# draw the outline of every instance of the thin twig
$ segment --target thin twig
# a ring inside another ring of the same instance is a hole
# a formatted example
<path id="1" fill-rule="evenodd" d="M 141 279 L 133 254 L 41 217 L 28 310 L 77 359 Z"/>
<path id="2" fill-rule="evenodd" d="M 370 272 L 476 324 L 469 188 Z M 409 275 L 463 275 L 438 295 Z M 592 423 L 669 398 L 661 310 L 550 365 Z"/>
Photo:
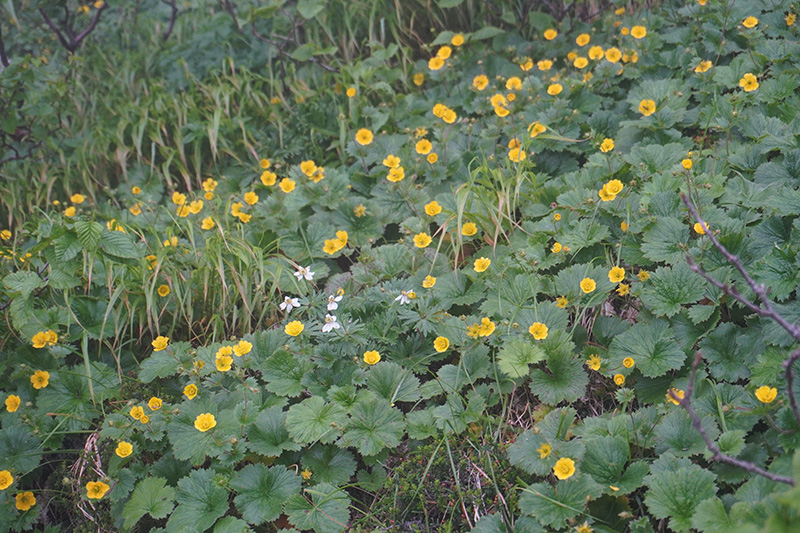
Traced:
<path id="1" fill-rule="evenodd" d="M 10 62 L 7 56 L 2 35 L 2 25 L 0 25 L 0 73 L 3 68 L 9 66 Z"/>
<path id="2" fill-rule="evenodd" d="M 787 393 L 790 405 L 796 420 L 800 425 L 800 410 L 795 396 L 793 387 L 794 375 L 793 366 L 794 364 L 800 356 L 800 347 L 790 355 L 791 356 L 782 363 L 785 371 L 785 377 L 787 385 Z"/>
<path id="3" fill-rule="evenodd" d="M 73 36 L 71 29 L 67 24 L 66 19 L 63 28 L 59 28 L 49 17 L 43 8 L 39 8 L 39 11 L 46 23 L 53 31 L 64 48 L 71 53 L 75 52 L 81 44 L 84 39 L 95 29 L 103 11 L 108 8 L 108 4 L 104 2 L 101 7 L 96 10 L 94 15 L 88 26 L 81 32 L 77 36 Z M 64 34 L 66 33 L 69 38 L 68 40 Z"/>
<path id="4" fill-rule="evenodd" d="M 702 359 L 702 353 L 698 351 L 693 362 L 691 375 L 684 398 L 680 398 L 670 389 L 667 394 L 673 400 L 678 402 L 686 411 L 690 417 L 693 426 L 703 439 L 707 447 L 712 453 L 712 460 L 728 464 L 767 478 L 773 481 L 784 483 L 794 486 L 795 482 L 791 477 L 783 476 L 771 473 L 748 461 L 741 460 L 723 453 L 709 436 L 699 417 L 696 413 L 691 405 L 691 399 L 694 388 L 696 375 L 699 364 Z"/>

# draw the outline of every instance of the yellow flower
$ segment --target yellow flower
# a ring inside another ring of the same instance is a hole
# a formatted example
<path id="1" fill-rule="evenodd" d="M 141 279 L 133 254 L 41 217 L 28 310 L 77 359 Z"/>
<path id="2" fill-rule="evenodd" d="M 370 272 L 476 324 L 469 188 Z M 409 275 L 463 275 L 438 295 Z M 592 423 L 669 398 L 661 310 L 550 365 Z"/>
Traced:
<path id="1" fill-rule="evenodd" d="M 14 478 L 8 470 L 2 470 L 0 473 L 0 490 L 4 490 L 13 484 Z"/>
<path id="2" fill-rule="evenodd" d="M 85 201 L 85 197 L 81 194 L 75 194 L 71 195 L 70 200 L 75 204 L 80 204 L 84 202 Z"/>
<path id="3" fill-rule="evenodd" d="M 576 471 L 573 460 L 569 458 L 560 458 L 556 463 L 553 468 L 554 475 L 560 480 L 565 480 L 572 476 Z"/>
<path id="4" fill-rule="evenodd" d="M 76 213 L 76 208 L 73 206 L 69 206 L 71 207 L 66 208 L 64 212 L 64 215 L 68 217 L 74 217 Z"/>
<path id="5" fill-rule="evenodd" d="M 30 381 L 34 389 L 38 390 L 47 387 L 49 384 L 49 379 L 50 375 L 49 372 L 41 370 L 36 370 L 32 376 L 30 377 Z"/>
<path id="6" fill-rule="evenodd" d="M 593 292 L 596 288 L 596 282 L 591 278 L 586 277 L 580 283 L 580 287 L 583 292 L 587 294 Z"/>
<path id="7" fill-rule="evenodd" d="M 427 162 L 432 165 L 438 161 L 438 156 L 435 152 L 431 152 L 426 158 Z"/>
<path id="8" fill-rule="evenodd" d="M 789 26 L 793 26 L 796 20 L 796 15 L 793 13 L 788 13 L 784 19 L 788 27 Z"/>
<path id="9" fill-rule="evenodd" d="M 263 185 L 267 186 L 271 186 L 275 184 L 277 180 L 277 175 L 273 172 L 266 170 L 261 174 L 260 179 Z"/>
<path id="10" fill-rule="evenodd" d="M 437 278 L 434 277 L 430 275 L 429 275 L 423 280 L 422 285 L 425 288 L 432 288 L 436 283 Z"/>
<path id="11" fill-rule="evenodd" d="M 453 49 L 449 46 L 445 45 L 441 47 L 440 47 L 438 51 L 437 52 L 437 57 L 438 57 L 444 60 L 448 59 L 451 55 Z"/>
<path id="12" fill-rule="evenodd" d="M 600 46 L 594 46 L 590 48 L 588 54 L 589 58 L 593 60 L 598 60 L 604 58 L 604 49 Z"/>
<path id="13" fill-rule="evenodd" d="M 237 344 L 232 347 L 233 353 L 238 357 L 242 356 L 249 353 L 252 349 L 253 344 L 245 340 L 240 340 Z"/>
<path id="14" fill-rule="evenodd" d="M 388 168 L 395 168 L 399 166 L 401 162 L 400 158 L 392 154 L 388 154 L 382 162 L 383 165 Z"/>
<path id="15" fill-rule="evenodd" d="M 625 11 L 625 7 L 621 7 L 617 9 L 613 12 L 618 16 L 623 14 Z"/>
<path id="16" fill-rule="evenodd" d="M 478 331 L 479 336 L 483 337 L 491 335 L 496 329 L 496 324 L 488 318 L 484 317 L 481 321 Z"/>
<path id="17" fill-rule="evenodd" d="M 549 95 L 553 96 L 557 95 L 561 93 L 563 89 L 562 85 L 558 83 L 554 83 L 550 85 L 549 84 L 547 91 Z"/>
<path id="18" fill-rule="evenodd" d="M 502 106 L 498 106 L 494 108 L 494 110 L 495 114 L 501 118 L 509 115 L 510 114 L 510 110 Z"/>
<path id="19" fill-rule="evenodd" d="M 181 205 L 183 206 L 178 206 L 178 208 L 176 212 L 179 217 L 186 217 L 190 213 L 190 209 L 188 205 Z"/>
<path id="20" fill-rule="evenodd" d="M 450 124 L 454 123 L 457 118 L 457 115 L 454 110 L 447 108 L 449 109 L 446 109 L 442 117 L 443 121 L 449 124 Z"/>
<path id="21" fill-rule="evenodd" d="M 522 82 L 520 78 L 515 76 L 511 76 L 507 81 L 505 86 L 509 90 L 520 90 L 522 87 Z"/>
<path id="22" fill-rule="evenodd" d="M 15 507 L 19 510 L 23 512 L 27 511 L 36 504 L 36 499 L 33 493 L 29 491 L 24 491 L 26 492 L 19 493 L 15 495 Z"/>
<path id="23" fill-rule="evenodd" d="M 614 143 L 613 139 L 609 138 L 605 138 L 602 142 L 600 148 L 601 153 L 605 153 L 609 152 L 614 149 Z"/>
<path id="24" fill-rule="evenodd" d="M 476 324 L 469 325 L 467 328 L 467 335 L 468 337 L 477 339 L 479 335 L 480 329 L 480 325 L 476 323 Z"/>
<path id="25" fill-rule="evenodd" d="M 432 149 L 432 145 L 430 141 L 426 139 L 420 139 L 415 145 L 415 149 L 418 154 L 423 155 L 430 153 Z"/>
<path id="26" fill-rule="evenodd" d="M 547 71 L 551 69 L 553 64 L 552 60 L 546 59 L 537 62 L 537 66 L 540 71 Z"/>
<path id="27" fill-rule="evenodd" d="M 685 392 L 682 390 L 674 388 L 669 389 L 666 395 L 667 400 L 671 402 L 676 405 L 679 405 L 680 401 L 685 397 Z M 670 395 L 670 392 L 678 398 L 677 400 Z"/>
<path id="28" fill-rule="evenodd" d="M 706 228 L 698 222 L 694 224 L 693 228 L 695 232 L 701 235 L 705 235 L 706 233 Z"/>
<path id="29" fill-rule="evenodd" d="M 442 206 L 435 200 L 430 202 L 424 206 L 425 213 L 430 216 L 434 216 L 438 214 L 442 211 Z"/>
<path id="30" fill-rule="evenodd" d="M 48 331 L 39 332 L 32 337 L 32 343 L 33 347 L 38 349 L 44 347 L 48 345 L 53 345 L 57 343 L 58 337 L 56 333 L 51 330 L 46 330 Z"/>
<path id="31" fill-rule="evenodd" d="M 560 242 L 555 242 L 551 248 L 551 252 L 554 253 L 559 253 L 563 248 L 563 247 Z"/>
<path id="32" fill-rule="evenodd" d="M 742 23 L 743 26 L 749 29 L 750 29 L 756 26 L 759 22 L 757 18 L 753 16 L 748 16 Z"/>
<path id="33" fill-rule="evenodd" d="M 19 407 L 21 403 L 20 397 L 12 394 L 7 397 L 4 403 L 6 408 L 8 412 L 16 412 Z"/>
<path id="34" fill-rule="evenodd" d="M 540 134 L 547 130 L 547 127 L 543 125 L 538 122 L 533 122 L 528 126 L 528 130 L 530 133 L 530 138 L 534 138 Z"/>
<path id="35" fill-rule="evenodd" d="M 623 280 L 625 276 L 625 272 L 623 268 L 616 266 L 610 269 L 608 273 L 609 281 L 613 283 L 617 283 Z"/>
<path id="36" fill-rule="evenodd" d="M 172 201 L 175 205 L 180 206 L 184 205 L 186 201 L 186 196 L 183 194 L 179 192 L 175 191 L 172 195 Z"/>
<path id="37" fill-rule="evenodd" d="M 128 457 L 132 454 L 133 448 L 132 444 L 126 441 L 120 441 L 115 451 L 116 455 L 122 458 Z"/>
<path id="38" fill-rule="evenodd" d="M 687 170 L 689 170 L 692 168 L 693 164 L 692 160 L 687 158 L 688 159 L 683 159 L 681 162 L 682 167 Z"/>
<path id="39" fill-rule="evenodd" d="M 151 343 L 154 349 L 154 352 L 162 351 L 166 348 L 168 344 L 169 338 L 164 336 L 159 336 Z"/>
<path id="40" fill-rule="evenodd" d="M 429 69 L 433 71 L 437 71 L 443 67 L 445 63 L 444 59 L 437 56 L 434 56 L 429 60 L 428 65 Z"/>
<path id="41" fill-rule="evenodd" d="M 389 172 L 387 176 L 387 180 L 391 182 L 398 182 L 404 179 L 405 175 L 403 167 L 393 168 L 389 169 Z"/>
<path id="42" fill-rule="evenodd" d="M 489 81 L 486 75 L 481 74 L 474 77 L 472 83 L 473 87 L 479 91 L 483 91 L 488 85 Z"/>
<path id="43" fill-rule="evenodd" d="M 766 386 L 761 386 L 755 391 L 755 395 L 760 402 L 765 403 L 771 403 L 776 399 L 777 395 L 777 389 L 772 387 Z"/>
<path id="44" fill-rule="evenodd" d="M 573 64 L 576 68 L 581 69 L 585 68 L 588 64 L 588 60 L 584 57 L 576 57 L 573 63 Z"/>
<path id="45" fill-rule="evenodd" d="M 556 38 L 558 34 L 556 30 L 551 28 L 546 30 L 543 35 L 546 40 L 550 41 Z"/>
<path id="46" fill-rule="evenodd" d="M 213 192 L 216 188 L 218 184 L 218 182 L 212 178 L 211 179 L 210 177 L 205 180 L 202 183 L 203 190 L 206 192 Z"/>
<path id="47" fill-rule="evenodd" d="M 576 44 L 581 47 L 584 46 L 589 43 L 591 38 L 589 34 L 585 33 L 581 33 L 576 39 Z"/>
<path id="48" fill-rule="evenodd" d="M 423 73 L 416 73 L 412 78 L 413 83 L 417 86 L 421 86 L 424 82 L 425 77 Z"/>
<path id="49" fill-rule="evenodd" d="M 170 294 L 170 289 L 168 285 L 164 284 L 162 284 L 157 288 L 157 292 L 159 296 L 164 297 Z"/>
<path id="50" fill-rule="evenodd" d="M 639 280 L 643 282 L 648 280 L 650 277 L 650 273 L 644 270 L 640 270 L 640 271 L 637 276 Z"/>
<path id="51" fill-rule="evenodd" d="M 566 297 L 562 296 L 561 296 L 556 299 L 555 303 L 557 307 L 564 309 L 568 304 L 569 303 Z"/>
<path id="52" fill-rule="evenodd" d="M 347 88 L 346 95 L 350 98 L 356 97 L 355 96 L 357 92 L 356 89 L 353 87 Z"/>
<path id="53" fill-rule="evenodd" d="M 245 194 L 244 197 L 245 202 L 250 205 L 253 205 L 257 203 L 259 199 L 258 195 L 254 192 L 250 191 Z"/>
<path id="54" fill-rule="evenodd" d="M 162 405 L 162 401 L 160 398 L 156 397 L 151 397 L 148 402 L 148 407 L 153 411 L 161 409 Z"/>
<path id="55" fill-rule="evenodd" d="M 561 220 L 562 216 L 560 213 L 555 213 L 553 216 L 554 221 L 556 221 L 556 222 Z"/>
<path id="56" fill-rule="evenodd" d="M 627 284 L 620 283 L 617 288 L 616 291 L 617 292 L 619 296 L 624 296 L 629 294 L 630 290 L 630 286 L 631 285 Z"/>
<path id="57" fill-rule="evenodd" d="M 285 333 L 288 335 L 296 337 L 304 330 L 304 325 L 299 321 L 292 321 L 287 324 L 284 329 Z"/>
<path id="58" fill-rule="evenodd" d="M 639 112 L 643 114 L 646 117 L 652 115 L 656 110 L 656 105 L 654 101 L 650 99 L 643 99 L 640 103 L 638 108 Z"/>
<path id="59" fill-rule="evenodd" d="M 443 117 L 443 116 L 445 112 L 448 108 L 444 105 L 440 103 L 436 103 L 432 108 L 432 112 L 435 116 L 439 118 Z"/>
<path id="60" fill-rule="evenodd" d="M 88 482 L 86 486 L 87 494 L 87 498 L 92 499 L 101 499 L 107 493 L 110 488 L 107 484 L 101 481 L 96 482 Z"/>
<path id="61" fill-rule="evenodd" d="M 547 338 L 549 329 L 544 323 L 538 322 L 534 322 L 529 328 L 529 333 L 537 340 L 543 340 Z"/>
<path id="62" fill-rule="evenodd" d="M 324 241 L 323 252 L 324 252 L 330 255 L 333 255 L 344 247 L 340 240 L 336 239 L 328 239 Z"/>
<path id="63" fill-rule="evenodd" d="M 756 90 L 759 86 L 756 76 L 751 73 L 746 73 L 739 81 L 739 86 L 743 88 L 745 92 L 750 92 Z"/>
<path id="64" fill-rule="evenodd" d="M 474 266 L 473 264 L 474 271 L 480 273 L 485 271 L 491 264 L 491 260 L 487 258 L 479 258 L 474 261 Z"/>
<path id="65" fill-rule="evenodd" d="M 434 347 L 437 352 L 441 353 L 445 351 L 449 348 L 450 342 L 447 337 L 439 336 L 434 341 Z"/>
<path id="66" fill-rule="evenodd" d="M 585 521 L 582 525 L 578 526 L 576 526 L 576 533 L 592 533 L 594 532 L 593 528 L 589 525 L 587 521 Z"/>
<path id="67" fill-rule="evenodd" d="M 475 223 L 471 222 L 463 223 L 461 234 L 465 236 L 471 236 L 475 235 L 477 231 L 477 227 Z"/>
<path id="68" fill-rule="evenodd" d="M 697 73 L 703 73 L 709 70 L 712 66 L 712 62 L 709 60 L 703 60 L 695 67 L 694 72 Z"/>
<path id="69" fill-rule="evenodd" d="M 620 386 L 624 385 L 625 381 L 625 377 L 621 374 L 617 374 L 615 375 L 614 375 L 613 379 L 616 385 Z"/>
<path id="70" fill-rule="evenodd" d="M 602 363 L 602 359 L 596 354 L 591 354 L 586 362 L 586 364 L 590 369 L 594 371 L 598 371 L 601 367 Z"/>
<path id="71" fill-rule="evenodd" d="M 530 71 L 533 67 L 533 62 L 530 58 L 526 58 L 523 63 L 520 64 L 520 68 L 525 72 L 526 72 Z"/>
<path id="72" fill-rule="evenodd" d="M 215 364 L 218 371 L 223 372 L 227 372 L 231 370 L 232 366 L 233 358 L 228 355 L 221 355 L 217 354 L 215 361 Z"/>
<path id="73" fill-rule="evenodd" d="M 355 217 L 359 218 L 364 216 L 366 213 L 366 207 L 362 204 L 358 204 L 358 205 L 354 207 L 353 212 Z"/>
<path id="74" fill-rule="evenodd" d="M 270 168 L 271 164 L 270 160 L 265 158 L 261 158 L 263 159 L 260 159 L 259 164 L 262 169 L 266 169 Z"/>
<path id="75" fill-rule="evenodd" d="M 142 213 L 141 204 L 137 203 L 130 207 L 129 210 L 132 215 L 137 216 L 141 214 Z"/>
<path id="76" fill-rule="evenodd" d="M 285 176 L 279 183 L 279 187 L 283 192 L 288 194 L 294 190 L 296 185 L 295 181 Z"/>
<path id="77" fill-rule="evenodd" d="M 303 172 L 306 176 L 311 177 L 317 170 L 317 166 L 313 160 L 301 161 L 300 166 L 301 172 Z"/>
<path id="78" fill-rule="evenodd" d="M 360 128 L 356 133 L 355 139 L 357 143 L 363 146 L 369 145 L 373 140 L 373 133 L 369 130 L 365 128 Z"/>
<path id="79" fill-rule="evenodd" d="M 620 223 L 620 227 L 621 231 L 626 232 L 628 229 L 628 224 L 624 221 Z"/>
<path id="80" fill-rule="evenodd" d="M 189 400 L 191 400 L 197 396 L 198 390 L 197 386 L 194 384 L 189 384 L 183 388 L 183 393 Z"/>
<path id="81" fill-rule="evenodd" d="M 141 188 L 137 186 L 133 186 L 131 189 L 131 193 L 134 195 L 137 195 L 141 193 Z"/>
<path id="82" fill-rule="evenodd" d="M 465 41 L 463 35 L 459 33 L 454 35 L 451 39 L 451 43 L 452 45 L 457 47 L 463 45 Z"/>
<path id="83" fill-rule="evenodd" d="M 301 477 L 305 480 L 307 480 L 311 478 L 313 474 L 312 471 L 307 468 L 306 468 L 302 471 L 301 472 Z"/>
<path id="84" fill-rule="evenodd" d="M 201 224 L 201 228 L 204 230 L 209 230 L 214 228 L 215 224 L 214 220 L 210 217 L 207 217 L 202 220 Z"/>
<path id="85" fill-rule="evenodd" d="M 144 409 L 140 406 L 134 406 L 130 409 L 129 413 L 132 418 L 139 421 L 144 414 Z"/>
<path id="86" fill-rule="evenodd" d="M 517 163 L 525 160 L 527 156 L 526 152 L 520 148 L 513 148 L 508 151 L 508 157 L 510 161 Z"/>
<path id="87" fill-rule="evenodd" d="M 614 63 L 618 63 L 622 56 L 621 52 L 617 47 L 613 47 L 608 49 L 605 53 L 605 57 L 609 62 Z"/>
<path id="88" fill-rule="evenodd" d="M 638 26 L 638 25 L 632 27 L 630 33 L 635 39 L 640 39 L 644 38 L 647 34 L 647 29 L 643 26 Z"/>
<path id="89" fill-rule="evenodd" d="M 426 248 L 432 241 L 431 237 L 426 233 L 423 232 L 415 235 L 413 239 L 414 245 L 419 248 Z"/>
<path id="90" fill-rule="evenodd" d="M 547 443 L 543 443 L 536 451 L 540 454 L 540 459 L 544 459 L 549 456 L 552 450 L 552 449 L 551 445 Z"/>
<path id="91" fill-rule="evenodd" d="M 364 352 L 363 357 L 364 362 L 370 365 L 373 365 L 379 362 L 381 359 L 379 352 L 374 350 Z"/>
<path id="92" fill-rule="evenodd" d="M 178 242 L 178 240 L 177 236 L 173 236 L 163 242 L 163 246 L 166 247 L 173 246 L 173 247 L 177 246 Z"/>
<path id="93" fill-rule="evenodd" d="M 635 364 L 635 363 L 634 359 L 630 357 L 626 357 L 623 361 L 622 365 L 626 368 L 632 368 Z"/>
<path id="94" fill-rule="evenodd" d="M 214 415 L 210 413 L 205 413 L 197 416 L 194 423 L 194 427 L 200 431 L 205 432 L 215 427 L 216 425 L 216 420 Z"/>

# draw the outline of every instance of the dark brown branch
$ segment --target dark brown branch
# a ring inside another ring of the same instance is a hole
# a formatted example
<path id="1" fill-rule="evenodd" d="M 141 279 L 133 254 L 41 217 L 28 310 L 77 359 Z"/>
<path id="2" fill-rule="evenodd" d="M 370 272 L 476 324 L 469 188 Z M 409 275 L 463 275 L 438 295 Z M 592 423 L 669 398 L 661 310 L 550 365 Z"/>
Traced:
<path id="1" fill-rule="evenodd" d="M 9 66 L 10 62 L 7 56 L 5 49 L 4 42 L 2 36 L 2 26 L 0 23 L 0 66 L 4 68 Z"/>
<path id="2" fill-rule="evenodd" d="M 49 17 L 43 8 L 39 8 L 39 11 L 46 23 L 53 31 L 64 48 L 71 53 L 74 53 L 79 47 L 84 39 L 95 29 L 103 11 L 109 7 L 105 1 L 102 6 L 96 10 L 92 19 L 86 28 L 76 36 L 74 36 L 66 21 L 63 28 L 59 28 Z M 70 37 L 68 40 L 65 34 Z"/>
<path id="3" fill-rule="evenodd" d="M 693 362 L 691 375 L 684 398 L 680 398 L 670 389 L 667 394 L 672 399 L 678 402 L 686 411 L 690 417 L 693 426 L 703 439 L 707 447 L 712 453 L 712 460 L 728 464 L 732 466 L 740 468 L 748 472 L 763 476 L 773 481 L 784 483 L 794 486 L 795 482 L 792 478 L 771 473 L 763 469 L 752 462 L 741 460 L 723 453 L 709 436 L 699 417 L 691 405 L 691 398 L 693 393 L 697 371 L 699 364 L 702 359 L 702 353 L 698 351 Z"/>
<path id="4" fill-rule="evenodd" d="M 71 52 L 74 51 L 70 48 L 71 44 L 62 33 L 60 29 L 49 17 L 46 13 L 43 8 L 39 8 L 39 11 L 46 23 L 56 35 L 58 39 L 64 48 Z"/>
<path id="5" fill-rule="evenodd" d="M 168 26 L 163 36 L 163 40 L 167 40 L 170 36 L 173 30 L 177 15 L 178 10 L 176 4 L 176 0 L 163 0 L 161 1 L 171 7 L 171 14 Z"/>
<path id="6" fill-rule="evenodd" d="M 787 395 L 789 399 L 790 406 L 793 412 L 796 421 L 800 426 L 800 412 L 793 388 L 794 375 L 793 366 L 800 356 L 800 348 L 799 348 L 793 352 L 788 359 L 783 362 L 783 366 L 785 371 L 785 377 L 787 384 Z"/>
<path id="7" fill-rule="evenodd" d="M 229 14 L 232 19 L 234 23 L 235 28 L 238 33 L 242 33 L 241 27 L 239 25 L 236 14 L 234 4 L 229 0 L 218 0 L 218 2 L 223 9 L 225 11 Z"/>

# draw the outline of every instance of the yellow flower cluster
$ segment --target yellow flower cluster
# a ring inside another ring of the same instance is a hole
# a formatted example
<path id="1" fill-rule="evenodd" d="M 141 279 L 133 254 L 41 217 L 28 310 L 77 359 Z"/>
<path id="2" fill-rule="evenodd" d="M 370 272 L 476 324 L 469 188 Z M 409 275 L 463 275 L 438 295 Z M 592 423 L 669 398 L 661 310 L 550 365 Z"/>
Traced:
<path id="1" fill-rule="evenodd" d="M 328 239 L 324 241 L 324 245 L 323 250 L 326 254 L 332 255 L 342 249 L 347 245 L 348 239 L 348 234 L 345 230 L 340 230 L 336 232 L 336 237 L 333 239 Z"/>
<path id="2" fill-rule="evenodd" d="M 467 336 L 472 338 L 485 337 L 490 335 L 494 332 L 496 328 L 496 324 L 488 318 L 482 318 L 480 323 L 476 323 L 468 326 L 467 331 Z"/>
<path id="3" fill-rule="evenodd" d="M 600 198 L 603 202 L 613 201 L 616 197 L 623 189 L 623 185 L 621 181 L 616 179 L 613 179 L 604 184 L 602 188 L 598 193 Z"/>
<path id="4" fill-rule="evenodd" d="M 58 341 L 58 337 L 56 333 L 50 329 L 46 331 L 41 331 L 35 334 L 32 338 L 32 343 L 33 347 L 38 349 L 46 346 L 50 346 L 55 345 Z"/>

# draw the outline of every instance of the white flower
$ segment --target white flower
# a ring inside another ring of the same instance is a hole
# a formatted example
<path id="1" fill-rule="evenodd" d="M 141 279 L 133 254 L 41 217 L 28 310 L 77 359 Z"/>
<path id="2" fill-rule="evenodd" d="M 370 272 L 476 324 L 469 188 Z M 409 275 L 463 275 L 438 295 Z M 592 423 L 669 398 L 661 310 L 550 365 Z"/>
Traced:
<path id="1" fill-rule="evenodd" d="M 343 296 L 339 295 L 338 297 L 334 295 L 331 295 L 328 297 L 327 310 L 330 311 L 338 309 L 338 302 L 342 300 Z"/>
<path id="2" fill-rule="evenodd" d="M 288 314 L 290 313 L 292 309 L 300 306 L 299 299 L 297 298 L 291 298 L 286 296 L 283 302 L 279 305 L 280 309 Z"/>
<path id="3" fill-rule="evenodd" d="M 394 301 L 400 301 L 400 305 L 410 303 L 411 299 L 415 299 L 416 295 L 412 289 L 407 291 L 401 291 L 401 294 L 397 297 L 396 297 Z"/>
<path id="4" fill-rule="evenodd" d="M 322 328 L 322 332 L 325 333 L 332 331 L 334 329 L 339 329 L 341 326 L 339 322 L 337 322 L 337 317 L 333 315 L 326 314 L 325 323 Z"/>
<path id="5" fill-rule="evenodd" d="M 313 281 L 314 272 L 310 271 L 310 265 L 307 267 L 301 267 L 293 274 L 299 280 L 304 278 L 309 281 Z"/>

